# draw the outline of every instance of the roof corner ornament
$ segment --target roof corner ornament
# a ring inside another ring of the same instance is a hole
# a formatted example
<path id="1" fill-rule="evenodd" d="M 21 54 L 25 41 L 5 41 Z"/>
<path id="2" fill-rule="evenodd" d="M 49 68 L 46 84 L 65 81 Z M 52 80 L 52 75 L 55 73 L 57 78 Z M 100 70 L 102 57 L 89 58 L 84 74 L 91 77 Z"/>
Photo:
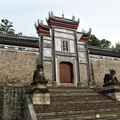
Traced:
<path id="1" fill-rule="evenodd" d="M 49 17 L 50 16 L 50 12 L 48 12 Z"/>
<path id="2" fill-rule="evenodd" d="M 38 18 L 37 20 L 38 26 L 40 24 L 40 20 Z"/>
<path id="3" fill-rule="evenodd" d="M 35 27 L 37 30 L 37 25 L 36 21 L 34 25 Z"/>
<path id="4" fill-rule="evenodd" d="M 79 17 L 77 21 L 79 24 L 80 20 Z"/>
<path id="5" fill-rule="evenodd" d="M 49 13 L 49 17 L 54 17 L 53 11 L 52 11 L 50 12 Z"/>
<path id="6" fill-rule="evenodd" d="M 90 34 L 91 36 L 92 29 L 90 27 L 88 32 L 83 29 L 82 30 L 83 34 Z"/>
<path id="7" fill-rule="evenodd" d="M 43 25 L 43 20 L 41 20 L 41 24 Z"/>
<path id="8" fill-rule="evenodd" d="M 52 18 L 54 15 L 52 10 L 51 13 Z"/>
<path id="9" fill-rule="evenodd" d="M 48 22 L 48 18 L 46 18 L 46 22 Z"/>
<path id="10" fill-rule="evenodd" d="M 75 21 L 75 16 L 72 16 L 72 20 Z"/>
<path id="11" fill-rule="evenodd" d="M 62 11 L 62 18 L 64 18 L 64 13 Z"/>
<path id="12" fill-rule="evenodd" d="M 92 30 L 93 29 L 89 28 L 88 34 L 91 34 Z"/>

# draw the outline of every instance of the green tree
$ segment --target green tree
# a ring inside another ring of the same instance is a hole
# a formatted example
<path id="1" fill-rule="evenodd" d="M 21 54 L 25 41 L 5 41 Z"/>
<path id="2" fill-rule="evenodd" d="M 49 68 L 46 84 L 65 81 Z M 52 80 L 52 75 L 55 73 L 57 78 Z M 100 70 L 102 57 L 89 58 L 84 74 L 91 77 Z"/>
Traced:
<path id="1" fill-rule="evenodd" d="M 88 42 L 89 45 L 97 46 L 100 47 L 109 48 L 111 44 L 111 42 L 105 39 L 99 40 L 95 35 L 91 35 L 90 40 Z"/>
<path id="2" fill-rule="evenodd" d="M 118 42 L 117 44 L 116 42 L 115 49 L 120 50 L 120 42 Z"/>
<path id="3" fill-rule="evenodd" d="M 100 39 L 101 47 L 108 48 L 110 47 L 111 43 L 111 42 L 105 39 L 102 39 L 101 41 Z"/>
<path id="4" fill-rule="evenodd" d="M 16 34 L 14 29 L 12 29 L 13 27 L 13 23 L 6 19 L 2 19 L 0 25 L 0 33 L 7 34 L 21 35 L 23 34 L 21 32 Z"/>
<path id="5" fill-rule="evenodd" d="M 95 35 L 91 35 L 90 40 L 88 42 L 89 45 L 98 46 L 100 47 L 101 46 L 101 42 L 100 41 Z"/>

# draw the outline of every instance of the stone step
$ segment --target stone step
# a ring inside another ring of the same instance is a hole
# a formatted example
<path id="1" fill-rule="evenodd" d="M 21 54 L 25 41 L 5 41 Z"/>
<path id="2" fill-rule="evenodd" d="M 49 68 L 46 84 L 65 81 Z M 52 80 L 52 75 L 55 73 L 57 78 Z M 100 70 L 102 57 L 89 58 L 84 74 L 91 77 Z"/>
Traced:
<path id="1" fill-rule="evenodd" d="M 34 108 L 37 115 L 38 120 L 96 120 L 96 114 L 104 114 L 108 115 L 113 114 L 115 113 L 119 115 L 113 118 L 115 120 L 120 120 L 120 102 L 118 102 L 114 101 L 100 93 L 99 91 L 93 89 L 89 89 L 71 88 L 49 88 L 51 95 L 50 100 L 51 98 L 51 104 L 49 105 L 34 105 Z M 99 120 L 111 120 L 113 119 L 106 117 L 108 118 L 99 118 Z"/>
<path id="2" fill-rule="evenodd" d="M 66 115 L 64 114 L 52 116 L 47 116 L 43 117 L 42 115 L 42 117 L 38 115 L 38 118 L 41 118 L 42 120 L 46 119 L 50 119 L 51 118 L 53 120 L 53 119 L 57 119 L 58 118 L 63 120 L 66 119 L 71 119 L 69 120 L 74 119 L 78 119 L 79 117 L 80 120 L 83 119 L 97 119 L 96 116 L 96 114 L 90 114 L 86 113 L 88 114 L 76 114 L 78 115 L 71 114 L 73 115 L 67 114 Z M 118 119 L 119 118 L 120 120 L 120 115 L 119 117 L 120 112 L 118 112 L 118 111 L 113 114 L 113 111 L 110 112 L 112 113 L 101 114 L 101 117 L 99 118 L 104 119 L 114 119 L 115 120 L 117 118 Z"/>
<path id="3" fill-rule="evenodd" d="M 65 103 L 74 104 L 74 103 L 77 104 L 81 103 L 85 104 L 89 103 L 88 104 L 94 103 L 92 104 L 96 103 L 100 104 L 103 103 L 103 101 L 93 101 L 95 100 L 91 101 L 82 101 L 78 100 L 80 101 L 64 101 Z M 113 103 L 113 101 L 111 100 L 104 100 L 104 103 L 107 103 L 105 104 L 109 103 Z M 61 104 L 62 103 L 63 105 L 63 101 L 58 101 L 54 103 L 57 104 Z"/>
<path id="4" fill-rule="evenodd" d="M 50 88 L 49 91 L 52 92 L 93 92 L 95 90 L 91 89 L 87 89 L 73 88 Z"/>
<path id="5" fill-rule="evenodd" d="M 77 111 L 84 110 L 82 111 L 87 110 L 92 110 L 101 109 L 112 108 L 110 109 L 115 108 L 116 108 L 120 107 L 120 103 L 119 105 L 114 103 L 115 102 L 111 103 L 107 103 L 106 101 L 106 103 L 102 102 L 104 103 L 99 104 L 101 103 L 68 103 L 64 104 L 64 103 L 59 104 L 47 105 L 34 106 L 35 110 L 37 113 L 41 112 L 42 113 L 49 112 L 53 112 L 68 111 Z"/>
<path id="6" fill-rule="evenodd" d="M 115 108 L 111 109 L 96 109 L 96 111 L 92 110 L 82 111 L 72 111 L 62 112 L 58 112 L 44 113 L 37 113 L 37 116 L 45 117 L 43 116 L 47 117 L 48 116 L 55 116 L 58 115 L 56 116 L 64 115 L 62 116 L 69 115 L 75 115 L 88 114 L 95 114 L 93 115 L 99 114 L 104 115 L 105 113 L 108 114 L 106 113 L 113 114 L 114 112 L 116 112 L 114 113 L 119 115 L 120 111 L 119 112 L 120 109 L 118 108 Z"/>
<path id="7" fill-rule="evenodd" d="M 61 93 L 62 92 L 58 93 L 54 92 L 56 93 L 51 93 L 51 96 L 89 96 L 87 95 L 91 96 L 89 95 L 93 96 L 100 95 L 99 93 L 91 92 L 90 94 L 89 92 L 87 93 L 82 94 L 84 93 L 77 93 L 79 92 L 75 93 L 71 92 L 73 93 L 70 92 L 66 93 L 65 92 Z"/>
<path id="8" fill-rule="evenodd" d="M 51 103 L 56 102 L 65 102 L 74 101 L 72 102 L 79 101 L 100 101 L 98 100 L 102 101 L 107 100 L 111 101 L 111 99 L 107 97 L 102 95 L 100 96 L 101 95 L 97 96 L 93 96 L 89 95 L 90 96 L 51 96 Z"/>

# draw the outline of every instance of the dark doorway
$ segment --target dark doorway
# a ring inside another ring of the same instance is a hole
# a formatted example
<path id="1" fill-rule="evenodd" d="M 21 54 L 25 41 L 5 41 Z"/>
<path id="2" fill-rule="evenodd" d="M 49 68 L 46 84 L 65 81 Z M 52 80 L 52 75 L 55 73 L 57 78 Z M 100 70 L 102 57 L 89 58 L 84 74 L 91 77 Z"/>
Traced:
<path id="1" fill-rule="evenodd" d="M 61 62 L 60 65 L 60 83 L 70 83 L 74 82 L 72 81 L 73 75 L 73 65 L 71 63 L 67 62 Z"/>

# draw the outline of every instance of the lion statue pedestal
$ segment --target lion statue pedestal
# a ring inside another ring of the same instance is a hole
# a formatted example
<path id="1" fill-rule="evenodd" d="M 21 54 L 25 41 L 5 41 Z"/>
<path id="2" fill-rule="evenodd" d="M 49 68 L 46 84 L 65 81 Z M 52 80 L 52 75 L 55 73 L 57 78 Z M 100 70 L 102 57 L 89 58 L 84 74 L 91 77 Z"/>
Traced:
<path id="1" fill-rule="evenodd" d="M 110 69 L 110 74 L 106 74 L 104 78 L 103 93 L 107 96 L 114 100 L 120 101 L 120 83 L 117 78 L 116 75 L 116 71 L 112 69 L 111 71 Z"/>
<path id="2" fill-rule="evenodd" d="M 38 69 L 34 71 L 33 80 L 32 84 L 31 82 L 32 90 L 32 92 L 31 90 L 33 104 L 50 104 L 50 93 L 46 86 L 46 85 L 48 82 L 45 78 L 44 73 L 44 69 L 42 65 L 38 65 L 37 68 Z"/>

